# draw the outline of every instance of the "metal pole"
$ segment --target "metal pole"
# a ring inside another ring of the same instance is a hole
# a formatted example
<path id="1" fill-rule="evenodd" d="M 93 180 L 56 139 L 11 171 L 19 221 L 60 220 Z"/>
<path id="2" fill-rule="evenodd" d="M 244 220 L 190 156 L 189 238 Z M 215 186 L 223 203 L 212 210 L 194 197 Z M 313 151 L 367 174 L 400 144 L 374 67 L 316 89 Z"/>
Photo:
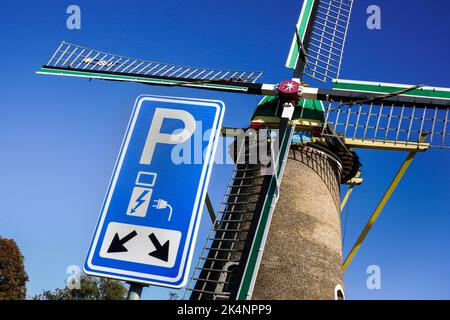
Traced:
<path id="1" fill-rule="evenodd" d="M 340 209 L 342 214 L 343 209 L 345 206 L 352 192 L 355 185 L 358 185 L 358 182 L 355 183 L 350 185 L 342 201 Z M 359 178 L 361 174 L 361 171 L 358 171 L 354 178 Z M 352 180 L 354 180 L 353 178 Z"/>
<path id="2" fill-rule="evenodd" d="M 141 298 L 141 296 L 144 285 L 143 285 L 139 283 L 132 282 L 128 282 L 130 285 L 127 297 L 127 300 L 140 300 Z"/>
<path id="3" fill-rule="evenodd" d="M 345 196 L 344 197 L 342 201 L 340 209 L 342 214 L 343 209 L 345 206 L 353 190 L 354 186 L 355 185 L 351 185 L 348 189 Z"/>
<path id="4" fill-rule="evenodd" d="M 343 265 L 343 271 L 345 271 L 353 259 L 355 255 L 359 249 L 362 243 L 380 214 L 387 202 L 395 190 L 406 171 L 412 162 L 414 158 L 418 151 L 409 152 L 407 157 L 400 168 L 386 191 L 366 225 L 352 248 Z M 424 134 L 420 139 L 420 143 L 424 142 L 425 136 Z"/>
<path id="5" fill-rule="evenodd" d="M 347 192 L 342 200 L 341 205 L 341 213 L 342 215 L 342 211 L 347 203 L 347 202 L 351 195 L 354 187 L 359 185 L 362 183 L 362 179 L 358 177 L 362 176 L 361 175 L 361 171 L 358 171 L 353 179 L 346 183 L 350 184 L 350 186 L 347 191 Z"/>

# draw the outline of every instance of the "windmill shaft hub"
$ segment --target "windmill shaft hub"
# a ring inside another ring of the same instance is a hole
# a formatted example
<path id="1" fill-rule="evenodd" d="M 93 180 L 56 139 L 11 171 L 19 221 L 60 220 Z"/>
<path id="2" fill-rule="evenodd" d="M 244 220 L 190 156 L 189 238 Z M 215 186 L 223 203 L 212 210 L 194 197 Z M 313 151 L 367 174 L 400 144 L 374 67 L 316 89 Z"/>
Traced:
<path id="1" fill-rule="evenodd" d="M 278 94 L 280 99 L 282 103 L 290 103 L 295 106 L 297 103 L 300 97 L 299 93 L 301 88 L 300 83 L 294 80 L 287 80 L 280 82 L 278 86 Z"/>

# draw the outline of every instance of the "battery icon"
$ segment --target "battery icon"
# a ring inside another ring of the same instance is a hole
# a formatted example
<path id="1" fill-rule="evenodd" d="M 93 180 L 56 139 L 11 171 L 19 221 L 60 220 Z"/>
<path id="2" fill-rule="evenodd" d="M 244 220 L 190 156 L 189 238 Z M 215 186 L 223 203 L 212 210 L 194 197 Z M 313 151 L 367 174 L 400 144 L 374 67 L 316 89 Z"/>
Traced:
<path id="1" fill-rule="evenodd" d="M 153 190 L 152 187 L 154 187 L 156 180 L 157 174 L 155 173 L 140 171 L 137 176 L 135 184 L 131 196 L 127 210 L 127 215 L 139 217 L 145 217 L 147 214 Z"/>

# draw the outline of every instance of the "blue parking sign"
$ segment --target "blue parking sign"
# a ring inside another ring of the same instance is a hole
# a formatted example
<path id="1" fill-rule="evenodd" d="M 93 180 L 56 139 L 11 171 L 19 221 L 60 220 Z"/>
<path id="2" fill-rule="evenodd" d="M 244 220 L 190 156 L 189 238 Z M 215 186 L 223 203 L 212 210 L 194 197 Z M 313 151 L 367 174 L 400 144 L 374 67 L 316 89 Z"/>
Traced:
<path id="1" fill-rule="evenodd" d="M 108 277 L 123 280 L 178 288 L 185 285 L 189 271 L 203 207 L 225 109 L 223 102 L 214 100 L 168 97 L 144 95 L 138 97 L 126 132 L 84 266 L 84 271 L 90 275 Z"/>

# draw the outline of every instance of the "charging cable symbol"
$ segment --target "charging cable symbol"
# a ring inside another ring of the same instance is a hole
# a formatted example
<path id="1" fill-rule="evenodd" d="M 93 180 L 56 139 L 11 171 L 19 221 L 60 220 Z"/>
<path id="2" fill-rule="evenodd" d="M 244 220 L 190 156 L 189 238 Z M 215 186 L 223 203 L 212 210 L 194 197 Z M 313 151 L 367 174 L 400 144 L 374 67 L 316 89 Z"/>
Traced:
<path id="1" fill-rule="evenodd" d="M 169 210 L 168 222 L 169 220 L 170 222 L 173 210 L 172 206 L 165 200 L 161 199 L 157 199 L 159 200 L 154 200 L 154 204 L 155 205 L 151 206 L 157 209 L 164 209 L 168 208 Z"/>
<path id="2" fill-rule="evenodd" d="M 140 171 L 137 176 L 127 210 L 127 215 L 138 217 L 146 217 L 151 198 L 155 185 L 157 174 L 155 173 Z M 164 209 L 169 209 L 168 221 L 170 221 L 172 216 L 173 209 L 171 205 L 166 200 L 162 199 L 152 201 L 155 203 L 151 206 L 157 210 Z"/>

